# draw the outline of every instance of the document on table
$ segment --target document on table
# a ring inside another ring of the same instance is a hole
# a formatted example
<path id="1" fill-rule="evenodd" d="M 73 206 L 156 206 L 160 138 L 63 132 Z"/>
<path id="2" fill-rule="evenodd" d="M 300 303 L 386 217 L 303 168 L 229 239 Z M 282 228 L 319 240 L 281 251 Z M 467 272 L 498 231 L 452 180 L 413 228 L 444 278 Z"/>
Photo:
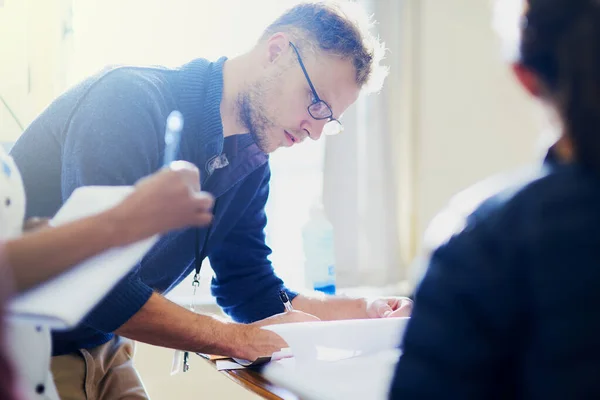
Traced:
<path id="1" fill-rule="evenodd" d="M 134 267 L 158 240 L 158 235 L 146 239 L 126 246 L 110 249 L 82 262 L 71 270 L 42 285 L 19 296 L 8 305 L 7 311 L 10 316 L 41 321 L 58 330 L 74 326 Z M 90 186 L 77 188 L 50 222 L 51 226 L 57 226 L 105 211 L 123 201 L 134 189 L 130 186 Z"/>
<path id="2" fill-rule="evenodd" d="M 266 326 L 262 328 L 271 330 L 280 335 L 289 345 L 294 357 L 270 363 L 265 369 L 264 373 L 267 378 L 279 385 L 294 392 L 304 399 L 386 399 L 396 364 L 401 354 L 398 346 L 409 318 L 386 318 L 356 320 L 297 323 Z"/>
<path id="3" fill-rule="evenodd" d="M 229 370 L 243 369 L 247 368 L 247 367 L 236 362 L 230 359 L 218 359 L 220 360 L 216 360 L 216 368 L 218 371 Z"/>
<path id="4" fill-rule="evenodd" d="M 229 370 L 244 369 L 244 368 L 260 366 L 270 362 L 281 360 L 285 358 L 289 358 L 293 356 L 290 348 L 285 348 L 275 352 L 270 356 L 259 357 L 259 358 L 253 361 L 242 359 L 225 357 L 217 358 L 215 362 L 217 370 Z M 203 355 L 205 358 L 214 359 L 215 356 L 209 356 Z"/>

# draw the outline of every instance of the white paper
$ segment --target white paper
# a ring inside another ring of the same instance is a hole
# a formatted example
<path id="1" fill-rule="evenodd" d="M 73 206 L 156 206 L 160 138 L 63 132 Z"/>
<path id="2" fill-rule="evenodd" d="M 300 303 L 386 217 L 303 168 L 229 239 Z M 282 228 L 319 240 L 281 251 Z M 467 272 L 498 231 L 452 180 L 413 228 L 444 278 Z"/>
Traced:
<path id="1" fill-rule="evenodd" d="M 294 392 L 304 399 L 386 399 L 395 367 L 400 356 L 399 343 L 409 318 L 384 318 L 377 319 L 298 323 L 275 325 L 264 327 L 277 333 L 288 343 L 294 355 L 293 359 L 286 359 L 271 363 L 266 367 L 264 373 L 267 378 L 279 385 Z"/>
<path id="2" fill-rule="evenodd" d="M 273 325 L 262 327 L 278 334 L 288 343 L 295 357 L 299 362 L 323 359 L 331 361 L 363 355 L 397 347 L 406 324 L 410 318 L 380 318 L 376 319 L 345 320 L 335 321 L 321 321 Z"/>
<path id="3" fill-rule="evenodd" d="M 292 360 L 283 360 L 269 364 L 264 371 L 265 377 L 274 383 L 295 393 L 304 400 L 383 400 L 388 398 L 388 394 L 396 364 L 400 356 L 400 349 L 391 349 L 371 354 L 333 362 L 319 361 L 313 364 L 300 364 Z"/>
<path id="4" fill-rule="evenodd" d="M 175 350 L 173 356 L 171 370 L 170 375 L 174 375 L 180 372 L 183 362 L 183 358 L 184 352 L 180 350 Z"/>
<path id="5" fill-rule="evenodd" d="M 21 318 L 29 318 L 41 321 L 55 329 L 73 327 L 133 268 L 158 240 L 158 234 L 150 238 L 125 246 L 108 250 L 79 264 L 70 271 L 14 299 L 7 308 L 9 315 Z M 77 188 L 50 222 L 51 226 L 58 226 L 81 218 L 99 213 L 118 204 L 134 190 L 131 186 L 90 186 Z M 43 264 L 35 267 L 43 268 Z"/>
<path id="6" fill-rule="evenodd" d="M 229 359 L 219 359 L 221 360 L 216 360 L 216 367 L 218 371 L 227 370 L 245 369 L 246 367 L 237 363 L 237 362 L 233 361 Z"/>

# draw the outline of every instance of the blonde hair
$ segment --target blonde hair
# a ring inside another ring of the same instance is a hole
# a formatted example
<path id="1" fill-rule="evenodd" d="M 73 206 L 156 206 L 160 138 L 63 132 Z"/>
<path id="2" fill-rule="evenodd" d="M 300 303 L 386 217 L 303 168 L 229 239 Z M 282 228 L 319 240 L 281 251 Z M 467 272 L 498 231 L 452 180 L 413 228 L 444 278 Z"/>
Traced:
<path id="1" fill-rule="evenodd" d="M 356 84 L 365 92 L 375 92 L 380 90 L 387 75 L 388 68 L 380 64 L 384 57 L 385 49 L 384 44 L 375 36 L 370 31 L 374 22 L 357 3 L 346 2 L 320 1 L 318 2 L 304 2 L 289 9 L 266 28 L 262 35 L 261 40 L 265 40 L 272 35 L 278 32 L 286 32 L 298 42 L 296 46 L 306 51 L 322 50 L 328 54 L 352 61 L 356 71 Z"/>

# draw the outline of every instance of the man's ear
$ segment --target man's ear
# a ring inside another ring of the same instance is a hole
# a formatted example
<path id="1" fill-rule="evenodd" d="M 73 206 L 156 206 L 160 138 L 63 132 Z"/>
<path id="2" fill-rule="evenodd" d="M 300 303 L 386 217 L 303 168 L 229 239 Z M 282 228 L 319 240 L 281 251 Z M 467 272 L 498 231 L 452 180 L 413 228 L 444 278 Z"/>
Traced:
<path id="1" fill-rule="evenodd" d="M 512 65 L 513 71 L 516 77 L 522 86 L 528 93 L 536 97 L 540 97 L 541 93 L 541 83 L 537 75 L 532 71 L 521 64 L 517 62 Z"/>
<path id="2" fill-rule="evenodd" d="M 274 63 L 278 61 L 282 55 L 286 52 L 289 47 L 289 40 L 288 36 L 284 33 L 278 32 L 269 37 L 267 41 L 266 54 L 268 63 Z"/>

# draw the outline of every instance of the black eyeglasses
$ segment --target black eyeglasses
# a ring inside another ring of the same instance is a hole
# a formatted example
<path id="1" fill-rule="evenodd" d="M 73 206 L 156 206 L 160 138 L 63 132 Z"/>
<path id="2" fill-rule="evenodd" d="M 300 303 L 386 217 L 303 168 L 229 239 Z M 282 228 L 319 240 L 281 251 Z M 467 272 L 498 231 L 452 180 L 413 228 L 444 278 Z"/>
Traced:
<path id="1" fill-rule="evenodd" d="M 312 118 L 316 120 L 328 120 L 323 129 L 323 133 L 327 135 L 335 135 L 343 131 L 343 126 L 340 121 L 334 118 L 331 108 L 324 100 L 320 99 L 309 77 L 303 62 L 297 49 L 293 43 L 289 42 L 290 45 L 296 53 L 298 61 L 308 83 L 313 95 L 313 102 L 308 107 L 308 111 Z"/>

